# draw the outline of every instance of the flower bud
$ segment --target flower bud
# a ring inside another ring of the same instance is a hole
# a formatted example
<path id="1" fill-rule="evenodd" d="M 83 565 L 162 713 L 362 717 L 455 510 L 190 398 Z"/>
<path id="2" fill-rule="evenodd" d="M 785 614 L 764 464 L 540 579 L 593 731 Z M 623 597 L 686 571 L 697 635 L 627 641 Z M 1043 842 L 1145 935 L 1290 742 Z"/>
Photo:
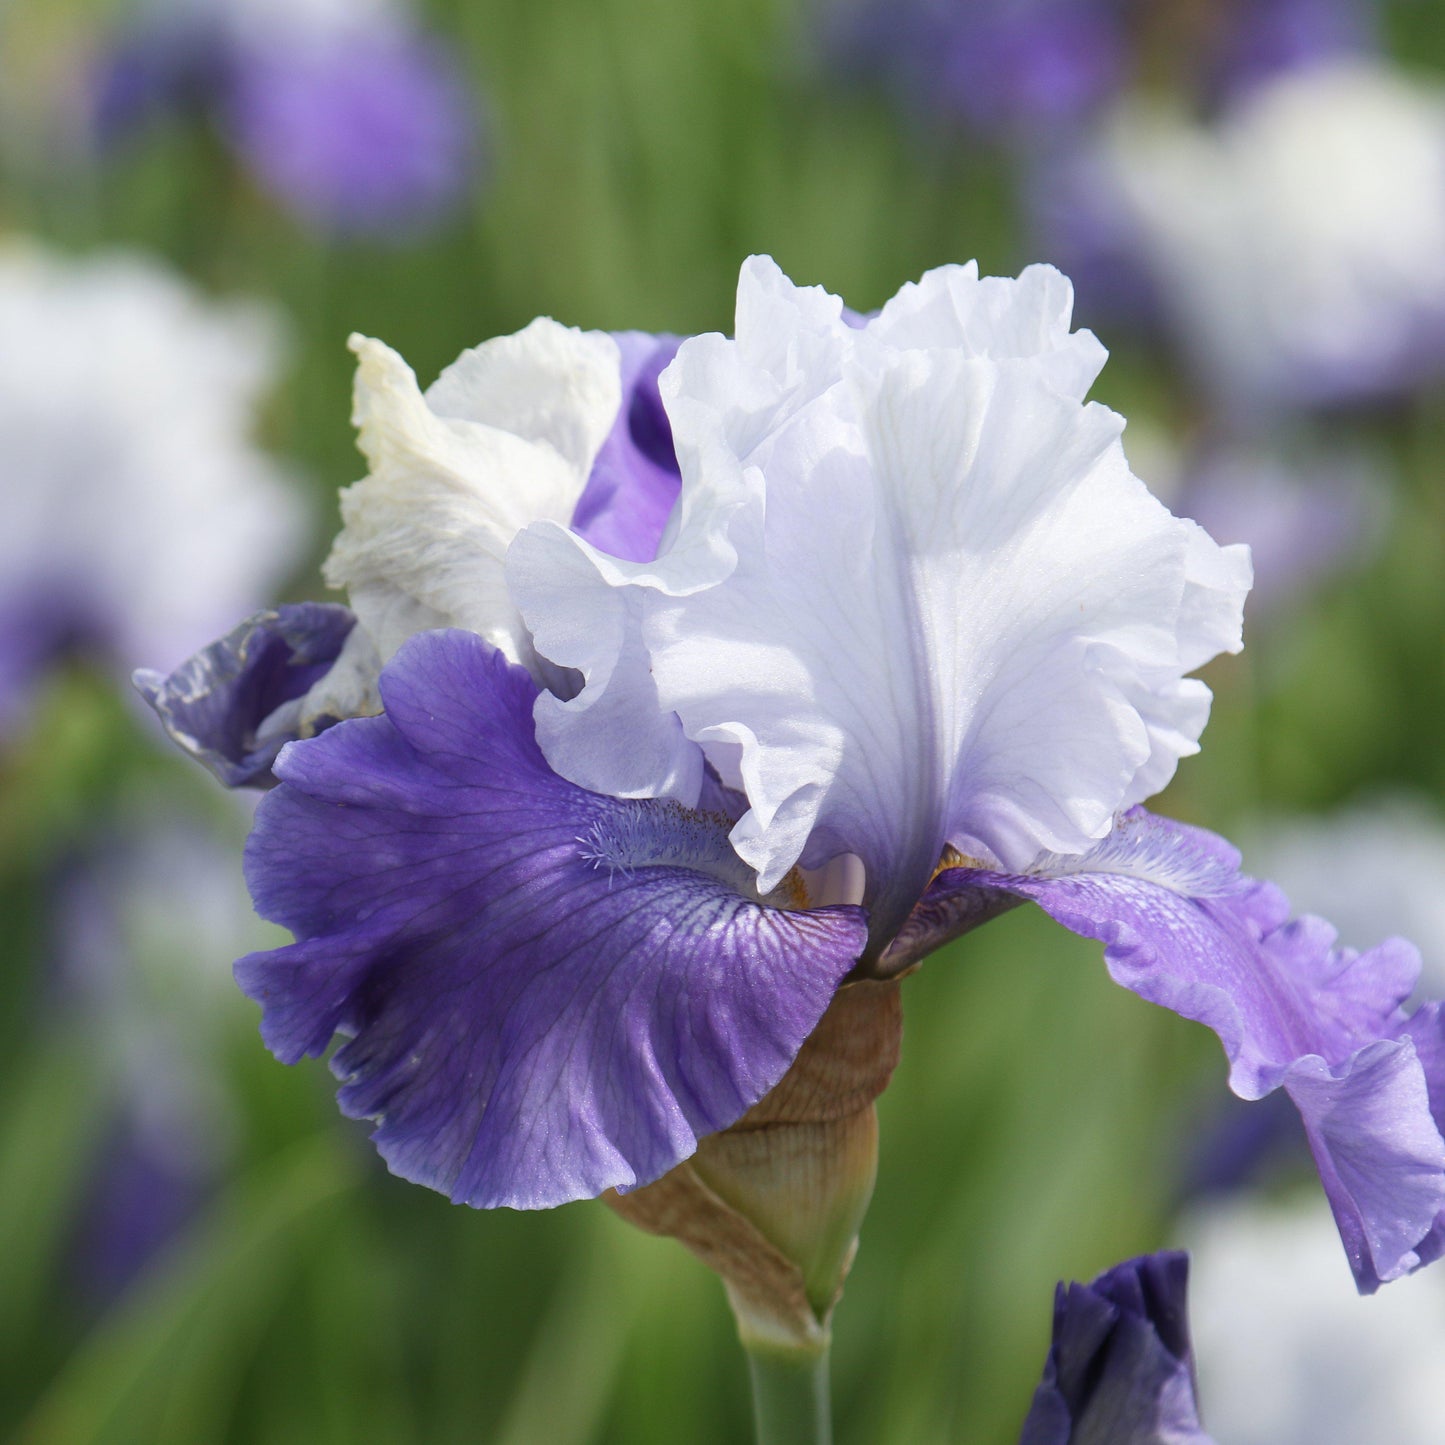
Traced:
<path id="1" fill-rule="evenodd" d="M 875 1103 L 897 1063 L 902 1021 L 897 982 L 862 981 L 842 988 L 781 1082 L 730 1128 L 702 1139 L 695 1155 L 654 1183 L 622 1196 L 610 1191 L 604 1198 L 621 1216 L 646 1231 L 678 1239 L 723 1279 L 745 1346 L 814 1355 L 827 1348 L 830 1318 L 857 1247 L 857 1236 L 876 1178 L 878 1131 Z"/>

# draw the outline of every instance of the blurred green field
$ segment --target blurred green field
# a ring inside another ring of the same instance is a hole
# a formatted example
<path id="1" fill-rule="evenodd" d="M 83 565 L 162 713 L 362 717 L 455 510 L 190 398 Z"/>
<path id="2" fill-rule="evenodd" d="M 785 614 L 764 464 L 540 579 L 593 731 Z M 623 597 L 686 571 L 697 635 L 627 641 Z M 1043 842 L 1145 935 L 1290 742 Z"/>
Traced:
<path id="1" fill-rule="evenodd" d="M 232 1171 L 145 1275 L 102 1313 L 85 1305 L 69 1255 L 114 1101 L 93 1023 L 75 1023 L 43 973 L 49 880 L 99 822 L 122 828 L 137 800 L 212 822 L 239 846 L 244 829 L 188 764 L 159 750 L 132 708 L 74 670 L 55 677 L 28 734 L 0 764 L 0 1070 L 0 1437 L 30 1445 L 200 1445 L 207 1442 L 557 1445 L 733 1442 L 749 1438 L 745 1367 L 718 1284 L 674 1244 L 635 1234 L 593 1202 L 538 1215 L 472 1212 L 386 1175 L 358 1124 L 339 1119 L 323 1063 L 283 1070 L 261 1049 L 250 1004 L 233 997 L 213 1052 L 240 1105 Z M 928 266 L 977 256 L 985 271 L 1014 273 L 1025 261 L 1001 155 L 909 129 L 876 98 L 829 91 L 809 47 L 806 6 L 760 0 L 683 7 L 660 0 L 458 0 L 426 7 L 464 56 L 486 100 L 489 178 L 467 213 L 427 242 L 325 244 L 270 207 L 204 138 L 176 127 L 102 175 L 13 167 L 0 192 L 0 227 L 79 251 L 118 242 L 163 254 L 215 292 L 275 297 L 293 323 L 289 366 L 266 419 L 266 440 L 315 486 L 314 563 L 294 577 L 292 597 L 322 596 L 316 564 L 334 527 L 334 491 L 360 474 L 350 426 L 348 332 L 360 329 L 395 345 L 426 381 L 464 347 L 544 313 L 590 328 L 727 329 L 739 261 L 755 250 L 867 310 Z M 881 1180 L 835 1329 L 834 1383 L 840 1444 L 1014 1441 L 1046 1349 L 1052 1286 L 1165 1242 L 1179 1162 L 1224 1090 L 1224 1062 L 1207 1034 L 1113 987 L 1095 949 L 1021 909 L 939 955 L 906 984 L 904 1061 L 884 1099 Z M 1230 834 L 1267 810 L 1318 811 L 1385 784 L 1414 788 L 1445 809 L 1445 398 L 1438 392 L 1366 422 L 1400 471 L 1390 537 L 1370 567 L 1248 636 L 1247 652 L 1205 674 L 1217 693 L 1212 728 L 1159 809 Z M 1168 428 L 1188 401 L 1136 343 L 1103 337 L 1115 352 L 1097 394 L 1137 422 Z M 1390 15 L 1398 54 L 1445 70 L 1445 16 L 1437 5 L 1401 3 Z M 10 44 L 32 44 L 97 12 L 68 0 L 18 0 L 0 22 Z"/>

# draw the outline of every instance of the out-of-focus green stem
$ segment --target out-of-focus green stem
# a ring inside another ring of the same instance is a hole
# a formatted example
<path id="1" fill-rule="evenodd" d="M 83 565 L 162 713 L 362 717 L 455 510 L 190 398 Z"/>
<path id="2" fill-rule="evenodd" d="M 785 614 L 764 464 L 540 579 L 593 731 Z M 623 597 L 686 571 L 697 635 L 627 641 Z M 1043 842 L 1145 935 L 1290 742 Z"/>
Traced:
<path id="1" fill-rule="evenodd" d="M 779 1351 L 762 1346 L 747 1350 L 753 1396 L 757 1445 L 832 1445 L 828 1357 L 826 1347 L 815 1354 Z"/>

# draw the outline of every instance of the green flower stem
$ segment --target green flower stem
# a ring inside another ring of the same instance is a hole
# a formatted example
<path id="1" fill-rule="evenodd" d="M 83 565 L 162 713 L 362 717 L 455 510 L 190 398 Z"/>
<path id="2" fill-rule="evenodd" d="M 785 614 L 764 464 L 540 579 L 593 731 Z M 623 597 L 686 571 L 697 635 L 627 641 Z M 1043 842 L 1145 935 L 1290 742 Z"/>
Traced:
<path id="1" fill-rule="evenodd" d="M 757 1445 L 832 1445 L 828 1357 L 826 1347 L 817 1353 L 787 1352 L 760 1345 L 748 1350 L 754 1406 Z"/>

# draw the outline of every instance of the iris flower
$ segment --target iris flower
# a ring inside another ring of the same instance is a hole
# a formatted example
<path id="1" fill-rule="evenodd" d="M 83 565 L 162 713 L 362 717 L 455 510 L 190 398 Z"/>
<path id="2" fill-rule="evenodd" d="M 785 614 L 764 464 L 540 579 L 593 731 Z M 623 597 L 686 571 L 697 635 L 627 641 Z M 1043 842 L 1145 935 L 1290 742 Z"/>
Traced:
<path id="1" fill-rule="evenodd" d="M 288 1063 L 346 1039 L 332 1059 L 344 1112 L 376 1120 L 375 1142 L 394 1171 L 474 1206 L 542 1207 L 656 1180 L 775 1086 L 844 982 L 901 975 L 946 941 L 1023 901 L 1102 944 L 1114 979 L 1218 1033 L 1239 1095 L 1285 1090 L 1300 1110 L 1361 1289 L 1410 1271 L 1440 1253 L 1445 1153 L 1430 1094 L 1442 1076 L 1439 1010 L 1403 1013 L 1419 958 L 1398 939 L 1357 956 L 1319 919 L 1292 921 L 1277 889 L 1243 876 L 1227 842 L 1142 810 L 1197 744 L 1211 696 L 1191 672 L 1239 643 L 1249 555 L 1172 516 L 1128 469 L 1119 415 L 1084 399 L 1106 356 L 1092 334 L 1070 331 L 1071 286 L 1047 266 L 1005 280 L 953 265 L 930 272 L 866 319 L 754 257 L 741 272 L 734 334 L 691 337 L 654 381 L 671 341 L 574 332 L 546 319 L 464 354 L 424 395 L 399 357 L 360 340 L 356 417 L 371 473 L 347 492 L 327 579 L 348 589 L 356 621 L 337 608 L 326 646 L 309 649 L 308 613 L 264 613 L 173 675 L 139 680 L 175 737 L 219 769 L 281 779 L 260 807 L 246 862 L 256 907 L 297 941 L 239 962 L 239 983 L 262 1006 L 264 1039 Z"/>

